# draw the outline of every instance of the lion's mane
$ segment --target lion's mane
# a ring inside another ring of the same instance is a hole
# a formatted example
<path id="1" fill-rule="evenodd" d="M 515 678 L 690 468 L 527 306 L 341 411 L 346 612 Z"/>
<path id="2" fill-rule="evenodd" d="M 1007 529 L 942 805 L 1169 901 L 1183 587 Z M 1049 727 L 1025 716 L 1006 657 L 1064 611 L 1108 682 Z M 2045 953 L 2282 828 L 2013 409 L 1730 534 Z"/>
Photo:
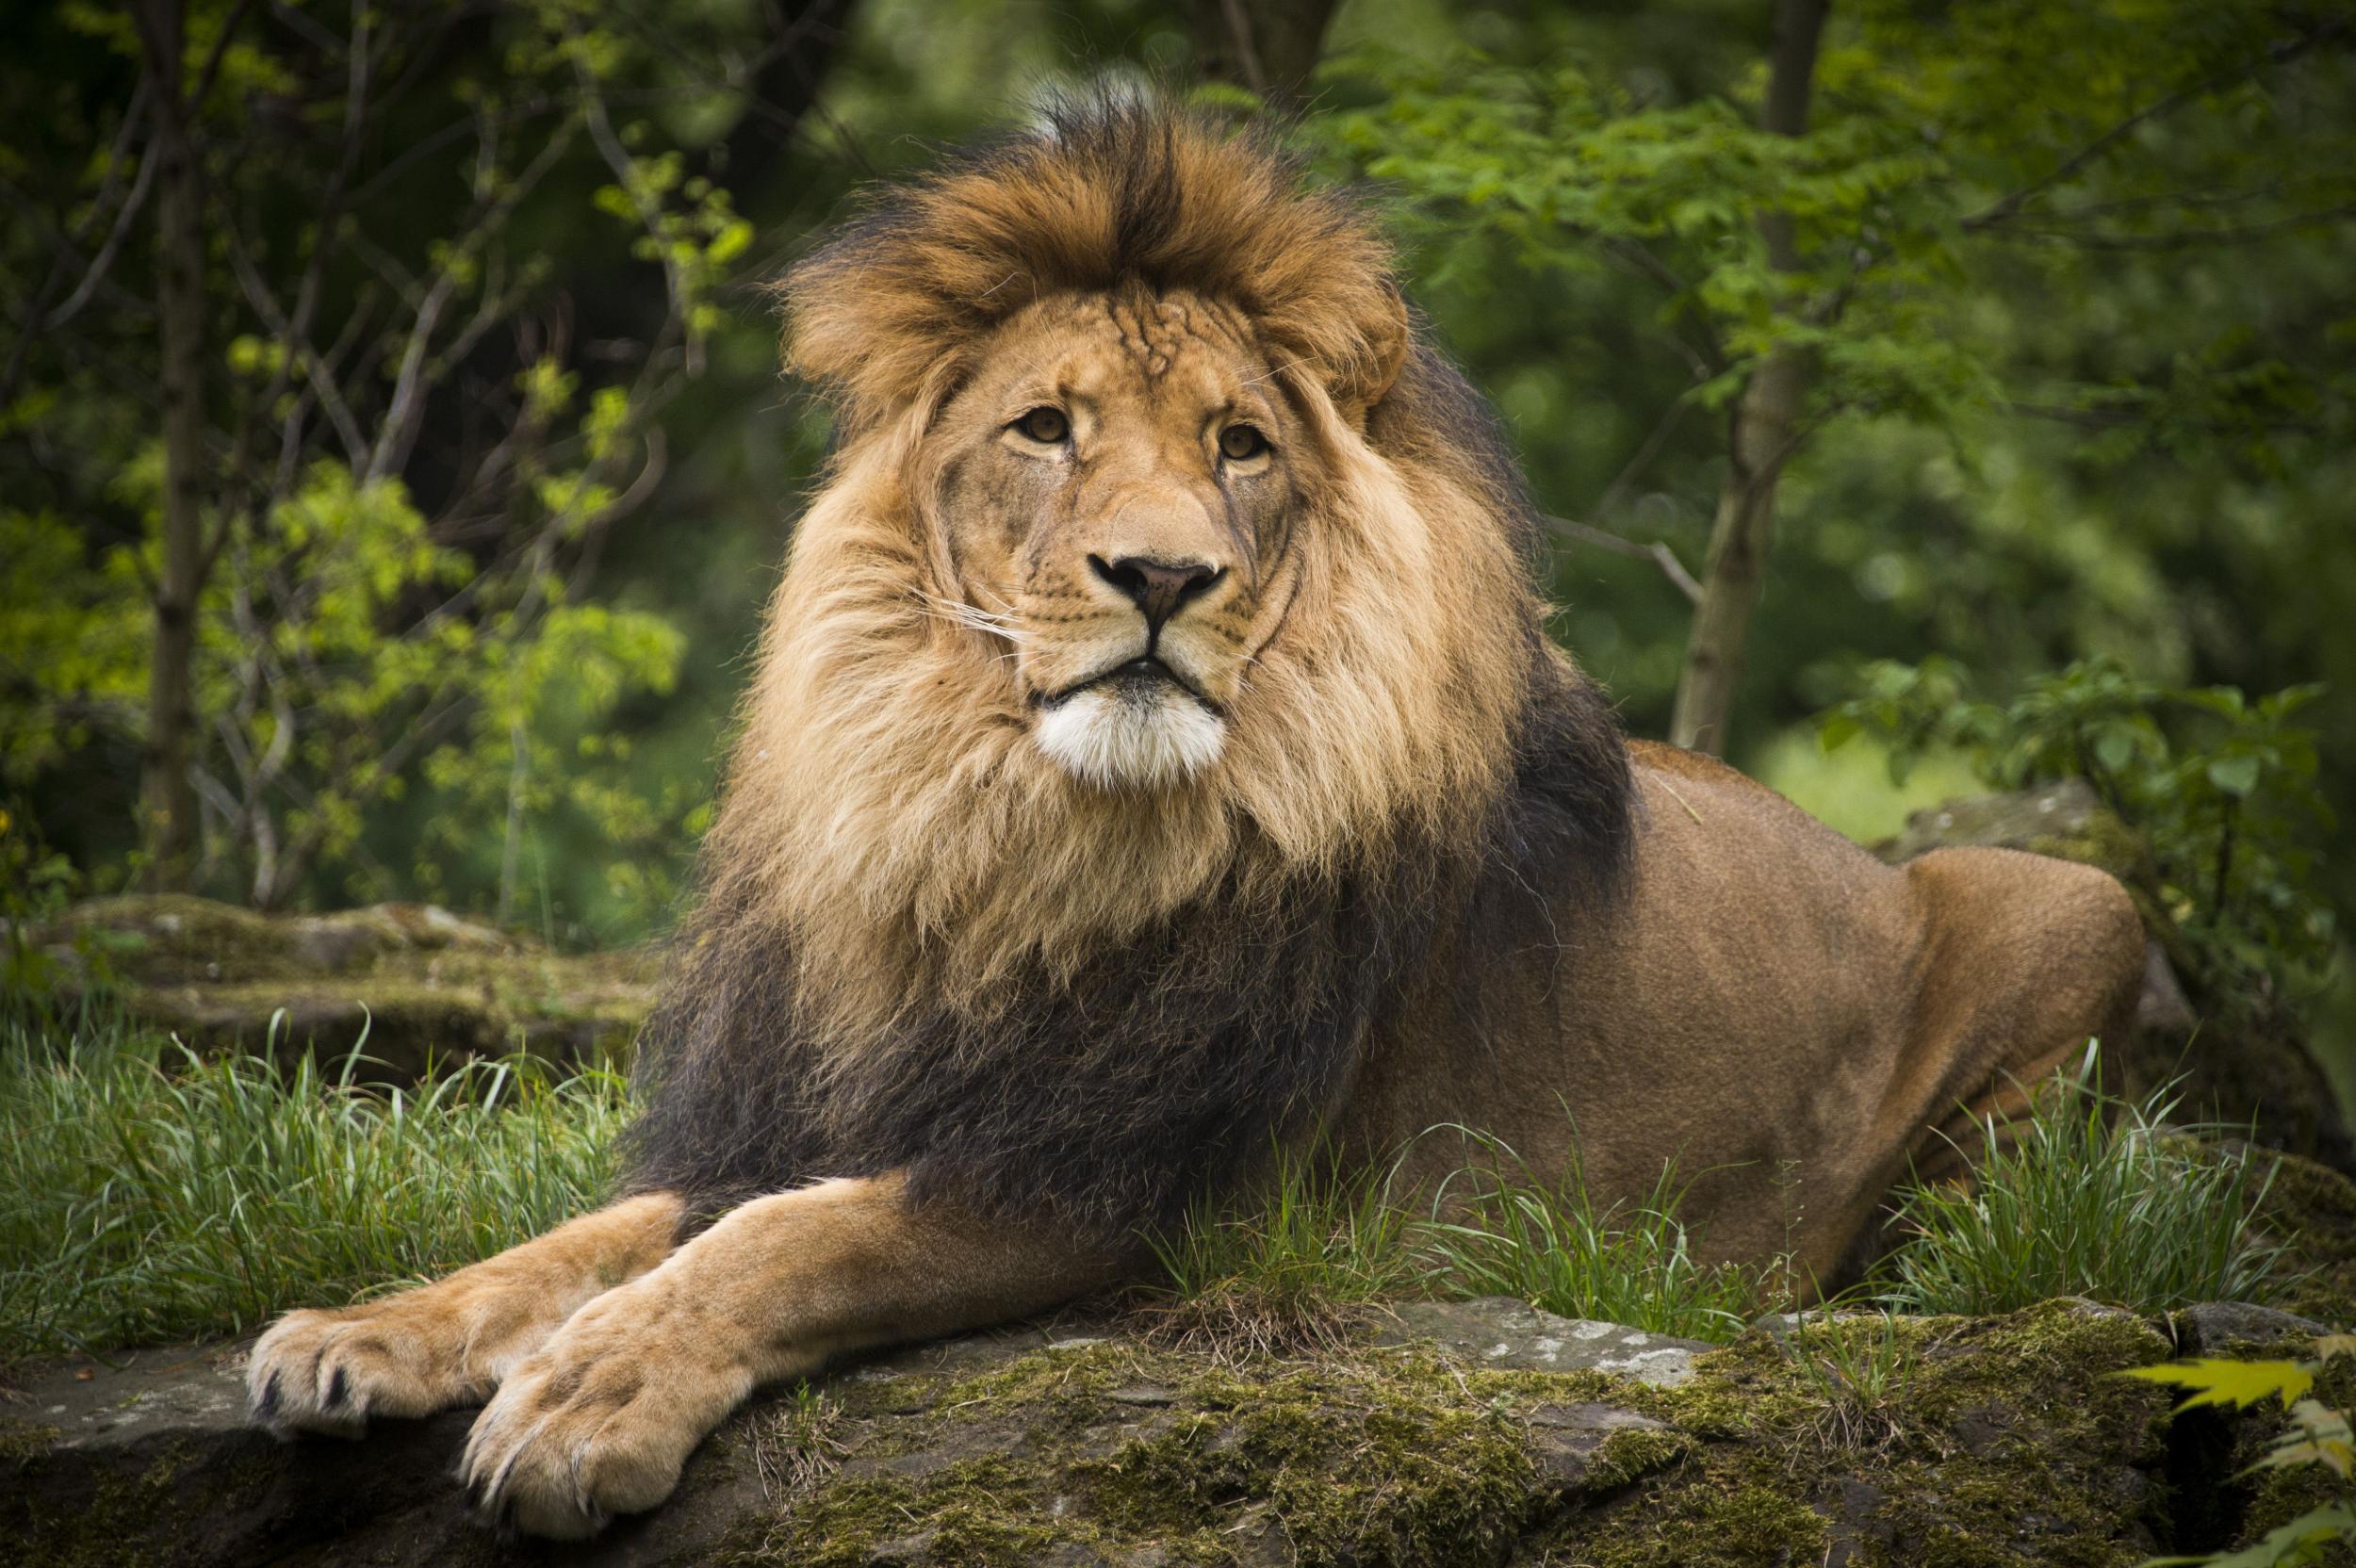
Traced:
<path id="1" fill-rule="evenodd" d="M 841 446 L 826 485 L 807 512 L 774 605 L 692 915 L 641 1054 L 642 1113 L 629 1140 L 628 1186 L 681 1191 L 700 1215 L 813 1179 L 908 1170 L 911 1195 L 1111 1236 L 1157 1220 L 1329 1111 L 1348 1089 L 1376 1021 L 1427 980 L 1435 954 L 1458 955 L 1449 993 L 1477 1007 L 1480 965 L 1561 936 L 1541 889 L 1594 909 L 1615 893 L 1628 858 L 1631 790 L 1626 755 L 1604 701 L 1546 641 L 1531 572 L 1540 535 L 1486 406 L 1422 339 L 1393 282 L 1389 253 L 1363 213 L 1337 193 L 1309 191 L 1273 145 L 1151 104 L 1107 96 L 1058 106 L 1043 125 L 892 193 L 784 282 L 789 362 L 836 401 Z M 1039 297 L 1137 283 L 1226 298 L 1248 314 L 1330 458 L 1329 493 L 1309 498 L 1302 584 L 1209 776 L 1164 796 L 1081 789 L 1039 755 L 986 641 L 924 611 L 926 596 L 953 592 L 929 544 L 926 428 L 1006 318 Z"/>

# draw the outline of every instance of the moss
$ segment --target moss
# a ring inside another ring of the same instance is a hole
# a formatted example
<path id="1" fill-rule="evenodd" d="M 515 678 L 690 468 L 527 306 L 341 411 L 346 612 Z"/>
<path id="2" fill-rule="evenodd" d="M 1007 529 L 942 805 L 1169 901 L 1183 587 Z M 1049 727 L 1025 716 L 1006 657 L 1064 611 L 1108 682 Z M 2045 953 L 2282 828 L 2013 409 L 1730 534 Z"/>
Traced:
<path id="1" fill-rule="evenodd" d="M 10 1419 L 0 1419 L 0 1463 L 23 1467 L 32 1465 L 47 1455 L 62 1435 L 58 1428 Z"/>
<path id="2" fill-rule="evenodd" d="M 2167 1358 L 2169 1344 L 2139 1319 L 2059 1301 L 1997 1320 L 1922 1319 L 1900 1324 L 1908 1354 L 1902 1386 L 1887 1400 L 1874 1442 L 1846 1447 L 1824 1438 L 1824 1399 L 1773 1338 L 1757 1333 L 1701 1362 L 1695 1381 L 1657 1400 L 1673 1430 L 1618 1437 L 1671 1438 L 1684 1446 L 1612 1507 L 1555 1521 L 1544 1541 L 1556 1558 L 1608 1568 L 1761 1568 L 1822 1561 L 1838 1543 L 1855 1563 L 1929 1568 L 2018 1568 L 2029 1562 L 2077 1568 L 2125 1568 L 2149 1555 L 2154 1544 L 2145 1520 L 2157 1510 L 2167 1398 L 2154 1388 L 2110 1374 Z"/>
<path id="3" fill-rule="evenodd" d="M 1041 1506 L 1036 1467 L 1003 1458 L 953 1463 L 917 1482 L 895 1478 L 837 1480 L 796 1507 L 746 1558 L 762 1562 L 799 1564 L 811 1568 L 862 1568 L 892 1542 L 924 1539 L 925 1561 L 978 1568 L 1013 1568 L 1045 1546 L 1072 1537 L 1051 1524 L 1052 1511 Z"/>
<path id="4" fill-rule="evenodd" d="M 1632 1428 L 1612 1433 L 1598 1450 L 1587 1472 L 1586 1489 L 1598 1494 L 1617 1490 L 1688 1457 L 1697 1446 L 1694 1438 L 1681 1432 Z"/>
<path id="5" fill-rule="evenodd" d="M 2317 1162 L 2294 1155 L 2282 1155 L 2258 1213 L 2266 1230 L 2290 1250 L 2290 1263 L 2299 1275 L 2276 1294 L 2271 1304 L 2341 1328 L 2356 1324 L 2356 1183 Z"/>
<path id="6" fill-rule="evenodd" d="M 1420 1351 L 1229 1367 L 1126 1342 L 1024 1356 L 980 1375 L 845 1385 L 845 1467 L 766 1530 L 729 1548 L 735 1560 L 826 1567 L 892 1557 L 991 1568 L 1074 1544 L 1113 1558 L 1152 1545 L 1172 1562 L 1223 1563 L 1256 1553 L 1303 1564 L 1477 1564 L 1541 1555 L 1609 1568 L 1759 1568 L 1821 1561 L 1839 1544 L 1856 1565 L 2126 1567 L 2157 1546 L 2166 1394 L 2108 1374 L 2168 1357 L 2169 1344 L 2140 1320 L 2065 1301 L 1997 1320 L 1931 1319 L 1905 1323 L 1911 1370 L 1888 1413 L 1897 1434 L 1854 1448 L 1826 1444 L 1820 1428 L 1826 1402 L 1779 1345 L 1761 1333 L 1701 1359 L 1689 1384 L 1658 1390 L 1593 1373 L 1495 1372 L 1460 1368 Z M 1613 1432 L 1596 1451 L 1578 1496 L 1562 1496 L 1534 1462 L 1527 1419 L 1540 1405 L 1595 1400 L 1664 1423 Z M 1150 1405 L 1122 1399 L 1124 1388 L 1155 1388 Z"/>

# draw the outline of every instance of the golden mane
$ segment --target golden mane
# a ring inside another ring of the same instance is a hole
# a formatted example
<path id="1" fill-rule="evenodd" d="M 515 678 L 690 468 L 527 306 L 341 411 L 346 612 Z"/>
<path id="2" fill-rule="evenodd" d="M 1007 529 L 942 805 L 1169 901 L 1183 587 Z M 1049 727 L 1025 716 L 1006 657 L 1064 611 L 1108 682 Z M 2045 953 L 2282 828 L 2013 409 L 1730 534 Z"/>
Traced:
<path id="1" fill-rule="evenodd" d="M 717 1167 L 841 1174 L 948 1135 L 908 1108 L 923 1086 L 971 1077 L 970 1102 L 1047 1050 L 1101 1102 L 1125 1080 L 1151 1088 L 1156 1051 L 1219 1081 L 1193 1091 L 1225 1104 L 1208 1135 L 1289 1121 L 1329 1090 L 1409 956 L 1523 840 L 1533 746 L 1563 772 L 1606 870 L 1625 839 L 1627 763 L 1600 701 L 1546 643 L 1523 560 L 1528 516 L 1476 398 L 1414 335 L 1374 226 L 1336 195 L 1309 192 L 1270 143 L 1152 106 L 1103 99 L 1059 108 L 1050 124 L 895 194 L 783 283 L 790 362 L 838 400 L 843 440 L 825 487 L 801 521 L 769 618 L 720 817 L 705 851 L 705 899 L 650 1050 L 650 1113 L 635 1184 L 715 1185 Z M 1322 449 L 1330 488 L 1308 498 L 1301 584 L 1209 773 L 1175 791 L 1130 793 L 1081 788 L 1041 754 L 989 639 L 927 612 L 928 601 L 960 596 L 929 544 L 926 435 L 935 412 L 1032 299 L 1142 284 L 1217 296 L 1245 311 Z M 733 1107 L 689 1110 L 686 1079 L 709 1071 Z M 1241 948 L 1285 954 L 1292 972 L 1257 972 Z M 941 1110 L 986 1161 L 973 1111 Z M 794 1114 L 814 1130 L 788 1137 L 764 1122 Z M 1137 1204 L 1063 1194 L 1069 1211 Z"/>

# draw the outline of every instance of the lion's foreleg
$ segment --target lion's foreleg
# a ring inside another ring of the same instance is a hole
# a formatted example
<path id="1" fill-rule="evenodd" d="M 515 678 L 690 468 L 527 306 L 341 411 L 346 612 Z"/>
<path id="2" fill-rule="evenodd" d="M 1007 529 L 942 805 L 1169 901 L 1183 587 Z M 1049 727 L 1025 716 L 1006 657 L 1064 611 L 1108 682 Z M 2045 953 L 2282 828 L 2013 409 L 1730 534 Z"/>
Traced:
<path id="1" fill-rule="evenodd" d="M 672 1194 L 647 1194 L 615 1203 L 425 1286 L 355 1307 L 288 1313 L 259 1338 L 249 1359 L 246 1380 L 254 1419 L 282 1432 L 299 1429 L 356 1435 L 371 1415 L 414 1416 L 481 1400 L 584 1302 L 655 1267 L 671 1251 L 682 1208 Z"/>
<path id="2" fill-rule="evenodd" d="M 811 1372 L 829 1355 L 881 1343 L 922 1338 L 1018 1315 L 1069 1298 L 1108 1278 L 1115 1261 L 1043 1233 L 989 1225 L 939 1207 L 912 1208 L 897 1176 L 835 1181 L 743 1204 L 648 1274 L 587 1304 L 535 1355 L 515 1369 L 477 1421 L 461 1468 L 472 1497 L 488 1518 L 545 1536 L 585 1537 L 614 1514 L 649 1510 L 669 1495 L 690 1453 L 757 1385 Z"/>

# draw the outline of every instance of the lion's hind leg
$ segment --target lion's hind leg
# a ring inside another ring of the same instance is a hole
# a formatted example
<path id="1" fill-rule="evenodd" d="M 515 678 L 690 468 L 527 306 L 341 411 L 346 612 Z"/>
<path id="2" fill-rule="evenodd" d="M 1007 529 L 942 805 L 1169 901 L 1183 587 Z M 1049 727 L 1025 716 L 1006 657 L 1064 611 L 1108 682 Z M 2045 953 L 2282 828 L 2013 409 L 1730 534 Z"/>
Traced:
<path id="1" fill-rule="evenodd" d="M 671 1194 L 648 1194 L 622 1200 L 428 1285 L 355 1307 L 289 1312 L 260 1337 L 247 1361 L 247 1389 L 253 1419 L 283 1436 L 301 1430 L 357 1437 L 371 1416 L 413 1417 L 485 1399 L 514 1365 L 532 1355 L 582 1303 L 655 1267 L 672 1249 L 681 1206 Z"/>
<path id="2" fill-rule="evenodd" d="M 1989 1145 L 2007 1148 L 2053 1075 L 2082 1060 L 2091 1039 L 2124 1048 L 2142 981 L 2146 935 L 2133 903 L 2117 881 L 2099 870 L 2040 856 L 1989 847 L 1934 850 L 1904 867 L 1919 931 L 1906 1029 L 1871 1136 L 1883 1163 L 1859 1196 L 1863 1200 L 1828 1280 L 1836 1286 L 1855 1282 L 1905 1238 L 1888 1195 L 1899 1184 L 1970 1184 Z"/>

